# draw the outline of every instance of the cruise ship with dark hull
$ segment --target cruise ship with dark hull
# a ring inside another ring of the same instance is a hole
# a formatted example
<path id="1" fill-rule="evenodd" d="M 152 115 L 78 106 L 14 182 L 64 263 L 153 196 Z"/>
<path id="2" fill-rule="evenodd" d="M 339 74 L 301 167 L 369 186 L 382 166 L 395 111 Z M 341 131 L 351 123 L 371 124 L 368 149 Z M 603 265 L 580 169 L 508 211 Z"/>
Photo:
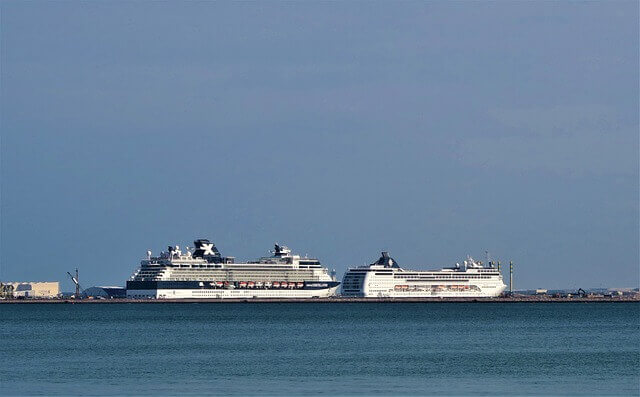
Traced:
<path id="1" fill-rule="evenodd" d="M 302 257 L 292 254 L 290 249 L 285 246 L 276 244 L 271 256 L 264 257 L 244 263 L 236 263 L 235 258 L 222 256 L 213 243 L 205 239 L 194 240 L 194 249 L 187 247 L 183 254 L 179 246 L 169 246 L 167 251 L 155 257 L 148 250 L 146 258 L 142 260 L 140 266 L 127 282 L 127 298 L 182 299 L 269 298 L 305 298 L 328 297 L 334 295 L 340 284 L 316 258 Z"/>

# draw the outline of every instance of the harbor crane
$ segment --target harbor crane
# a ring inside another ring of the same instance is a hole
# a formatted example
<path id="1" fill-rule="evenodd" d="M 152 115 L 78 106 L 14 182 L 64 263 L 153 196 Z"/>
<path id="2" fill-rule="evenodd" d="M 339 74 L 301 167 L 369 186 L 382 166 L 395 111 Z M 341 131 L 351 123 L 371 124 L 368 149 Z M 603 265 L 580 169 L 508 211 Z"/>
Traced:
<path id="1" fill-rule="evenodd" d="M 70 277 L 72 281 L 75 285 L 75 299 L 80 299 L 80 292 L 82 289 L 79 283 L 78 270 L 76 267 L 75 272 L 75 277 L 69 272 L 67 272 L 68 276 Z"/>

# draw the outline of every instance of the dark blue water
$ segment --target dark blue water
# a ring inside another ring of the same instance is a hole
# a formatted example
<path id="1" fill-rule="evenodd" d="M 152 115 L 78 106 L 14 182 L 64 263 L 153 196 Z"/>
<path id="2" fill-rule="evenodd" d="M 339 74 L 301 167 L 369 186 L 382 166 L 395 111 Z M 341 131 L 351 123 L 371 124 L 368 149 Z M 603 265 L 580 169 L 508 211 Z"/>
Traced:
<path id="1" fill-rule="evenodd" d="M 638 395 L 640 374 L 640 303 L 503 304 L 392 303 L 388 304 L 194 304 L 0 305 L 0 395 L 44 394 L 83 395 L 90 394 L 264 394 L 391 395 L 541 394 Z"/>

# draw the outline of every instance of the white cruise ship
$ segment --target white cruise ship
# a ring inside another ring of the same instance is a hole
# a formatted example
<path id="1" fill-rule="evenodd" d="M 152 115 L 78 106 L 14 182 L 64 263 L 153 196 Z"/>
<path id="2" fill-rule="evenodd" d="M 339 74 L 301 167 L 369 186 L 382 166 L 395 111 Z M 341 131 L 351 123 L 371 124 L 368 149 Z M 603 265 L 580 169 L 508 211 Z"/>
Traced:
<path id="1" fill-rule="evenodd" d="M 396 297 L 400 298 L 413 297 L 494 297 L 500 295 L 506 288 L 501 275 L 497 268 L 484 266 L 470 257 L 461 265 L 457 263 L 455 267 L 438 270 L 410 270 L 401 268 L 394 259 L 390 258 L 387 252 L 382 252 L 382 256 L 375 262 L 369 265 L 351 268 L 345 273 L 342 284 L 342 296 L 351 297 Z"/>
<path id="2" fill-rule="evenodd" d="M 127 282 L 127 298 L 153 298 L 157 299 L 204 298 L 220 299 L 229 298 L 302 298 L 325 297 L 334 295 L 340 283 L 321 265 L 318 259 L 302 257 L 292 254 L 287 247 L 276 244 L 271 256 L 259 258 L 258 260 L 245 263 L 235 263 L 235 257 L 223 257 L 212 242 L 205 239 L 199 239 L 194 242 L 195 250 L 188 249 L 183 253 L 178 246 L 171 246 L 157 257 L 152 256 L 151 251 L 147 251 L 147 257 L 143 260 L 140 267 Z"/>

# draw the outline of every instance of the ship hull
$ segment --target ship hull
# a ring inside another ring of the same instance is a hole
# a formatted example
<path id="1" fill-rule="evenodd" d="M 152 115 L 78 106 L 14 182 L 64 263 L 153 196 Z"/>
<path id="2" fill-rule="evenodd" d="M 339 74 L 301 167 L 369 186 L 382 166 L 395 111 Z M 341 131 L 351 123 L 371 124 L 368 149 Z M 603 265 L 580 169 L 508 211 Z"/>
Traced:
<path id="1" fill-rule="evenodd" d="M 505 287 L 498 287 L 494 288 L 488 288 L 478 291 L 469 292 L 459 291 L 448 291 L 426 290 L 404 291 L 388 290 L 386 291 L 346 293 L 344 291 L 341 295 L 344 297 L 359 297 L 382 298 L 483 298 L 500 296 L 505 289 Z"/>
<path id="2" fill-rule="evenodd" d="M 269 298 L 306 298 L 327 297 L 335 295 L 340 283 L 333 281 L 313 281 L 305 282 L 303 287 L 299 288 L 219 288 L 209 282 L 187 281 L 182 282 L 172 281 L 127 281 L 127 298 L 177 299 L 245 299 L 258 298 L 262 299 Z"/>

